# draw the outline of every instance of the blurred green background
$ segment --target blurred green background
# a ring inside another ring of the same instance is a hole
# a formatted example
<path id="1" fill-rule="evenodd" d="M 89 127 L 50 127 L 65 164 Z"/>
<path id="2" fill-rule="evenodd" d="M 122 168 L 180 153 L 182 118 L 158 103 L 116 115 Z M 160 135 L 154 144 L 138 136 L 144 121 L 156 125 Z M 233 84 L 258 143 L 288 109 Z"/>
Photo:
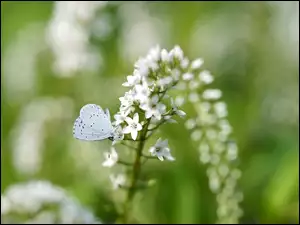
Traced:
<path id="1" fill-rule="evenodd" d="M 57 57 L 52 50 L 53 42 L 47 30 L 57 20 L 68 17 L 68 10 L 58 12 L 54 2 L 1 2 L 1 193 L 13 183 L 34 179 L 46 179 L 65 188 L 104 221 L 114 221 L 116 214 L 112 201 L 118 198 L 118 192 L 113 192 L 108 178 L 112 171 L 101 166 L 104 151 L 109 149 L 110 142 L 82 142 L 72 138 L 72 127 L 81 107 L 89 102 L 110 108 L 112 115 L 118 111 L 119 99 L 127 89 L 120 85 L 133 70 L 133 64 L 140 56 L 144 56 L 150 48 L 156 45 L 169 49 L 178 43 L 189 58 L 203 57 L 206 66 L 216 77 L 215 87 L 220 88 L 228 105 L 229 117 L 240 152 L 240 168 L 243 174 L 239 184 L 244 194 L 242 223 L 299 223 L 299 119 L 299 2 L 123 2 L 112 2 L 101 7 L 94 16 L 82 6 L 80 13 L 88 18 L 82 22 L 89 40 L 84 42 L 98 57 L 90 67 L 71 59 L 76 68 L 74 72 L 64 73 L 71 65 L 53 66 Z M 200 163 L 197 148 L 191 141 L 182 121 L 178 125 L 168 124 L 161 131 L 161 136 L 169 139 L 170 147 L 177 160 L 173 163 L 151 163 L 143 170 L 143 176 L 157 179 L 157 185 L 145 192 L 141 199 L 137 198 L 135 212 L 144 223 L 213 223 L 216 219 L 216 208 L 215 197 L 209 190 L 205 167 Z M 57 52 L 63 60 L 67 60 L 67 51 L 83 52 L 77 41 L 85 38 L 74 36 L 66 25 L 55 38 L 63 40 Z"/>

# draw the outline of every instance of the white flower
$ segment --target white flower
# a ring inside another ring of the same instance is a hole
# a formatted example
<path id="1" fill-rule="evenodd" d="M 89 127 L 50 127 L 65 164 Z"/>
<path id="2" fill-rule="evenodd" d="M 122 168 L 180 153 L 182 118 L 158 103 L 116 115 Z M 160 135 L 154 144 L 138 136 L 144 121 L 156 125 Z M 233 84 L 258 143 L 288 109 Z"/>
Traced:
<path id="1" fill-rule="evenodd" d="M 191 64 L 191 69 L 195 69 L 193 70 L 198 69 L 202 66 L 203 62 L 204 63 L 203 59 L 199 58 L 197 59 L 195 59 Z"/>
<path id="2" fill-rule="evenodd" d="M 183 58 L 185 59 L 182 59 L 180 64 L 181 66 L 181 68 L 186 69 L 189 65 L 189 59 L 187 58 Z"/>
<path id="3" fill-rule="evenodd" d="M 121 186 L 125 184 L 126 180 L 126 178 L 124 174 L 118 174 L 117 176 L 113 175 L 110 175 L 110 179 L 112 183 L 113 187 L 114 190 L 118 189 Z"/>
<path id="4" fill-rule="evenodd" d="M 197 125 L 195 120 L 191 118 L 192 119 L 188 119 L 185 123 L 185 127 L 190 130 L 194 129 L 196 126 Z"/>
<path id="5" fill-rule="evenodd" d="M 208 152 L 204 152 L 200 154 L 200 161 L 204 164 L 208 163 L 209 162 L 210 162 L 211 157 L 209 153 Z"/>
<path id="6" fill-rule="evenodd" d="M 102 164 L 102 166 L 107 167 L 111 167 L 116 164 L 116 163 L 118 160 L 118 155 L 115 149 L 115 148 L 112 147 L 110 152 L 105 152 L 104 155 L 106 159 Z"/>
<path id="7" fill-rule="evenodd" d="M 158 95 L 154 95 L 150 100 L 140 105 L 140 108 L 144 110 L 145 112 L 145 116 L 147 119 L 153 116 L 158 120 L 162 120 L 161 119 L 162 114 L 166 111 L 166 106 L 163 104 L 162 103 L 158 103 L 159 98 Z"/>
<path id="8" fill-rule="evenodd" d="M 191 135 L 191 139 L 194 141 L 197 141 L 201 139 L 202 134 L 201 130 L 196 130 L 194 131 L 193 131 Z"/>
<path id="9" fill-rule="evenodd" d="M 125 120 L 128 124 L 128 126 L 124 128 L 123 133 L 126 134 L 131 133 L 131 136 L 133 140 L 136 140 L 138 132 L 138 131 L 142 130 L 142 126 L 139 122 L 139 117 L 138 113 L 135 113 L 133 117 L 133 119 L 132 119 L 129 117 L 128 116 Z"/>
<path id="10" fill-rule="evenodd" d="M 200 85 L 200 83 L 199 82 L 195 80 L 191 80 L 189 84 L 189 88 L 192 90 L 193 90 L 197 89 Z"/>
<path id="11" fill-rule="evenodd" d="M 140 84 L 135 86 L 134 91 L 135 89 L 135 92 L 134 99 L 140 101 L 142 103 L 148 100 L 148 96 L 150 95 L 150 90 L 146 82 L 142 82 L 144 83 L 141 86 Z"/>
<path id="12" fill-rule="evenodd" d="M 183 80 L 192 80 L 194 78 L 194 74 L 190 73 L 184 73 L 183 76 Z"/>
<path id="13" fill-rule="evenodd" d="M 171 103 L 172 111 L 177 115 L 181 117 L 183 117 L 187 114 L 183 111 L 178 109 L 178 107 L 174 102 L 172 98 L 171 99 Z"/>
<path id="14" fill-rule="evenodd" d="M 203 94 L 203 98 L 209 100 L 215 100 L 219 99 L 222 95 L 222 94 L 221 90 L 217 89 L 208 89 L 204 91 Z"/>
<path id="15" fill-rule="evenodd" d="M 131 75 L 127 76 L 127 82 L 123 83 L 122 86 L 129 87 L 133 86 L 140 83 L 141 79 L 141 76 L 139 72 L 137 71 L 139 70 L 134 70 L 134 71 L 133 75 Z"/>
<path id="16" fill-rule="evenodd" d="M 199 95 L 195 92 L 193 92 L 189 94 L 188 98 L 190 102 L 194 103 L 198 101 L 199 101 Z"/>
<path id="17" fill-rule="evenodd" d="M 216 102 L 214 106 L 215 110 L 215 111 L 218 117 L 221 118 L 226 117 L 228 113 L 227 112 L 227 108 L 225 103 L 223 102 L 217 102 L 217 104 Z"/>
<path id="18" fill-rule="evenodd" d="M 185 98 L 182 96 L 177 96 L 175 99 L 175 104 L 179 107 L 183 105 L 185 101 Z"/>
<path id="19" fill-rule="evenodd" d="M 159 61 L 160 57 L 160 46 L 158 45 L 155 47 L 150 49 L 149 54 L 148 54 L 151 58 L 153 60 L 156 62 Z"/>
<path id="20" fill-rule="evenodd" d="M 152 69 L 154 71 L 158 69 L 159 67 L 156 59 L 154 59 L 151 55 L 147 55 L 146 59 L 147 61 L 148 68 Z"/>
<path id="21" fill-rule="evenodd" d="M 142 77 L 145 76 L 147 76 L 149 72 L 149 70 L 148 63 L 146 59 L 140 58 L 135 64 L 135 68 L 137 68 L 139 72 Z"/>
<path id="22" fill-rule="evenodd" d="M 181 73 L 178 69 L 175 69 L 171 70 L 171 75 L 174 80 L 177 81 L 179 80 Z"/>
<path id="23" fill-rule="evenodd" d="M 121 126 L 117 126 L 114 130 L 113 135 L 113 140 L 112 145 L 114 145 L 118 142 L 124 139 L 124 135 L 123 130 Z"/>
<path id="24" fill-rule="evenodd" d="M 165 141 L 161 141 L 161 139 L 159 138 L 154 146 L 152 146 L 149 150 L 149 151 L 153 156 L 157 156 L 159 160 L 164 161 L 162 160 L 166 159 L 170 161 L 174 161 L 176 159 L 174 158 L 173 158 L 168 147 L 168 140 L 166 139 Z"/>
<path id="25" fill-rule="evenodd" d="M 170 57 L 166 49 L 162 49 L 161 52 L 161 60 L 164 62 L 168 62 L 170 59 Z"/>
<path id="26" fill-rule="evenodd" d="M 164 104 L 160 103 L 157 104 L 157 105 L 148 109 L 147 110 L 145 114 L 145 116 L 147 119 L 153 116 L 154 117 L 158 120 L 162 120 L 161 119 L 162 114 L 166 111 L 166 106 Z"/>
<path id="27" fill-rule="evenodd" d="M 161 90 L 164 90 L 165 88 L 166 87 L 172 83 L 173 82 L 173 78 L 171 76 L 167 76 L 167 77 L 162 78 L 157 81 L 157 84 L 160 86 Z"/>
<path id="28" fill-rule="evenodd" d="M 114 125 L 118 126 L 119 125 L 125 121 L 126 115 L 122 110 L 121 112 L 119 112 L 116 114 L 114 116 L 115 122 L 114 120 Z"/>
<path id="29" fill-rule="evenodd" d="M 170 51 L 170 55 L 171 57 L 179 59 L 181 61 L 183 59 L 184 55 L 182 49 L 177 45 Z"/>
<path id="30" fill-rule="evenodd" d="M 200 71 L 199 77 L 200 81 L 204 82 L 205 84 L 209 84 L 213 82 L 214 78 L 213 77 L 210 73 L 209 71 L 205 70 L 201 72 Z"/>
<path id="31" fill-rule="evenodd" d="M 175 89 L 180 90 L 186 90 L 187 84 L 185 82 L 181 81 L 179 81 L 177 85 L 176 84 Z"/>
<path id="32" fill-rule="evenodd" d="M 132 107 L 134 100 L 132 90 L 131 90 L 127 92 L 126 92 L 124 96 L 125 97 L 120 97 L 119 99 L 121 103 L 120 110 L 126 115 L 127 115 L 132 111 Z"/>

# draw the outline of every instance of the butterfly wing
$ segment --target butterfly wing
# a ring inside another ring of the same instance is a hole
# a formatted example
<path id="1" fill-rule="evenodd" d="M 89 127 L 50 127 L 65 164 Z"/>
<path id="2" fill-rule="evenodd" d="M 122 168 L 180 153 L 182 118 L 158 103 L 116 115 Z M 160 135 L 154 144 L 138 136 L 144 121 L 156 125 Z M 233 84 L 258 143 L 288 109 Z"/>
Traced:
<path id="1" fill-rule="evenodd" d="M 105 109 L 104 113 L 106 114 L 109 120 L 110 120 L 110 113 L 108 109 Z"/>
<path id="2" fill-rule="evenodd" d="M 109 116 L 106 115 L 101 108 L 101 107 L 93 104 L 90 104 L 83 106 L 81 110 L 80 111 L 80 115 L 76 120 L 74 123 L 73 132 L 73 136 L 78 139 L 83 140 L 95 141 L 96 140 L 102 140 L 108 138 L 112 136 L 113 130 Z"/>

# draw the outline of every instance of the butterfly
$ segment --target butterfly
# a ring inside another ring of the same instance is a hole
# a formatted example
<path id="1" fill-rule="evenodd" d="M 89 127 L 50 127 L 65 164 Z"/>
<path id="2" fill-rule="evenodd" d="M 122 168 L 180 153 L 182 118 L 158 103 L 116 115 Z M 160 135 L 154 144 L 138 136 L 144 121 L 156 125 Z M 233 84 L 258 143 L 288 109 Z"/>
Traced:
<path id="1" fill-rule="evenodd" d="M 114 129 L 111 123 L 109 110 L 107 108 L 103 111 L 101 107 L 95 104 L 87 104 L 81 108 L 79 117 L 75 121 L 73 127 L 73 136 L 77 139 L 89 141 L 94 141 L 108 139 L 113 140 L 114 133 Z"/>

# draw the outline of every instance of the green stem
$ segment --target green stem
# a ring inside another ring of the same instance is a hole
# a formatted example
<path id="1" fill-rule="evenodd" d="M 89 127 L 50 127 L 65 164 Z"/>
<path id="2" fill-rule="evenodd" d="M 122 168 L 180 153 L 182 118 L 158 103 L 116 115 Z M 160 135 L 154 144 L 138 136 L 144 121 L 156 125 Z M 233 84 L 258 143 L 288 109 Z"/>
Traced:
<path id="1" fill-rule="evenodd" d="M 136 153 L 135 161 L 133 167 L 133 171 L 132 176 L 131 183 L 128 190 L 127 197 L 124 208 L 124 217 L 123 219 L 125 224 L 127 224 L 129 219 L 129 212 L 131 207 L 131 203 L 134 196 L 136 192 L 136 187 L 137 183 L 141 170 L 141 163 L 142 153 L 144 146 L 147 132 L 150 121 L 150 119 L 148 119 L 142 132 L 140 137 L 141 141 L 139 142 Z"/>

